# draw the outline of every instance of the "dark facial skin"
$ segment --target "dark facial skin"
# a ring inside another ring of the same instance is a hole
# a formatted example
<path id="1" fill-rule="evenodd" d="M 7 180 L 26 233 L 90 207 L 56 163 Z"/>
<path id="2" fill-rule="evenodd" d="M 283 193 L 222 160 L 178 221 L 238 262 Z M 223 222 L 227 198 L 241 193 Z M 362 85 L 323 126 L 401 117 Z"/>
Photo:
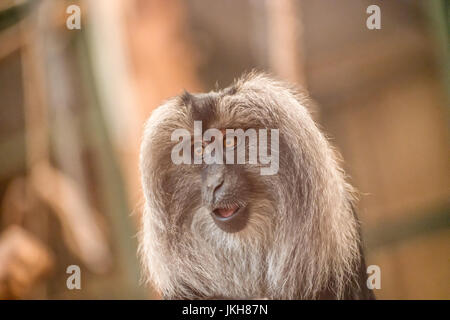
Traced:
<path id="1" fill-rule="evenodd" d="M 213 164 L 207 165 L 202 169 L 202 199 L 204 206 L 208 208 L 211 212 L 211 216 L 218 227 L 224 231 L 231 233 L 240 231 L 246 226 L 248 219 L 248 211 L 246 205 L 246 195 L 249 191 L 249 187 L 245 179 L 245 172 L 240 166 L 234 165 Z"/>
<path id="2" fill-rule="evenodd" d="M 252 165 L 244 164 L 203 164 L 199 165 L 192 165 L 192 172 L 199 172 L 201 177 L 200 199 L 201 205 L 208 209 L 215 224 L 222 230 L 229 233 L 234 233 L 240 231 L 245 228 L 248 222 L 250 213 L 249 206 L 251 201 L 255 201 L 261 197 L 267 198 L 268 187 L 261 185 L 263 180 L 258 173 L 256 177 Z M 214 95 L 193 95 L 186 92 L 181 99 L 187 106 L 193 121 L 202 121 L 204 131 L 216 125 L 215 121 L 217 117 L 215 109 L 220 96 Z M 224 161 L 226 152 L 235 152 L 235 146 L 229 147 L 226 144 L 226 130 L 228 126 L 216 128 L 222 132 L 224 141 Z M 201 141 L 204 148 L 211 142 Z M 259 123 L 253 127 L 261 127 Z M 246 153 L 248 158 L 248 148 Z M 233 126 L 228 129 L 234 129 Z M 192 152 L 197 151 L 193 149 Z"/>

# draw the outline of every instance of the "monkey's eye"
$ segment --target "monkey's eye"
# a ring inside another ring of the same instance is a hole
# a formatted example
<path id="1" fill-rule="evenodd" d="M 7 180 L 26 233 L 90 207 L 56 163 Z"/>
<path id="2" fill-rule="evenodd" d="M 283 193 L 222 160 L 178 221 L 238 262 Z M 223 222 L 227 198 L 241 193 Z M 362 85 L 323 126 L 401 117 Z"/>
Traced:
<path id="1" fill-rule="evenodd" d="M 234 137 L 225 137 L 224 140 L 224 147 L 228 149 L 235 147 L 237 142 L 236 139 L 238 138 Z"/>

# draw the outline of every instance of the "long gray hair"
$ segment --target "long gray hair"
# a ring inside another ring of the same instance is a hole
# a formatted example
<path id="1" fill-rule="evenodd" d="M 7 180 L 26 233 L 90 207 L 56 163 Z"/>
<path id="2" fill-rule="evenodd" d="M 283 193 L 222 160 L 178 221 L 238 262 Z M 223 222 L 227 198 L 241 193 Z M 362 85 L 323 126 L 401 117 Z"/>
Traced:
<path id="1" fill-rule="evenodd" d="M 354 193 L 337 161 L 337 154 L 312 119 L 307 109 L 308 99 L 286 84 L 273 80 L 263 74 L 251 73 L 238 80 L 229 88 L 208 93 L 208 109 L 215 120 L 211 122 L 218 126 L 250 126 L 280 128 L 280 168 L 277 175 L 264 177 L 257 175 L 255 166 L 247 166 L 248 178 L 254 180 L 255 190 L 249 194 L 250 217 L 246 228 L 237 233 L 227 233 L 216 226 L 201 203 L 200 194 L 201 177 L 192 166 L 174 165 L 170 160 L 170 151 L 173 146 L 170 136 L 172 131 L 178 128 L 191 128 L 195 115 L 183 96 L 172 98 L 154 110 L 146 125 L 142 143 L 140 164 L 145 201 L 139 250 L 146 279 L 152 282 L 165 298 L 183 298 L 190 299 L 214 297 L 239 298 L 265 297 L 275 299 L 355 298 L 363 297 L 359 272 L 364 265 L 359 242 L 358 223 L 352 209 Z"/>

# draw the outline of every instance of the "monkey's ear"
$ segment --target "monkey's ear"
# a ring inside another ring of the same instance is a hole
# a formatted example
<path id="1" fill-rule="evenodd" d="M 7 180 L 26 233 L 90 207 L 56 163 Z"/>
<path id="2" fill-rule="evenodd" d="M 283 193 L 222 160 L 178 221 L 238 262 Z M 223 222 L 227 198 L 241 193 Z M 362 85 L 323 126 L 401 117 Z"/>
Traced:
<path id="1" fill-rule="evenodd" d="M 190 107 L 192 104 L 194 96 L 186 90 L 184 90 L 180 97 L 181 100 L 186 107 Z"/>
<path id="2" fill-rule="evenodd" d="M 237 93 L 237 89 L 236 85 L 232 85 L 223 90 L 224 95 L 233 95 Z"/>
<path id="3" fill-rule="evenodd" d="M 185 90 L 180 97 L 182 103 L 184 104 L 194 120 L 201 120 L 205 121 L 213 119 L 215 115 L 215 106 L 217 102 L 218 97 L 218 93 L 196 94 L 192 94 Z"/>

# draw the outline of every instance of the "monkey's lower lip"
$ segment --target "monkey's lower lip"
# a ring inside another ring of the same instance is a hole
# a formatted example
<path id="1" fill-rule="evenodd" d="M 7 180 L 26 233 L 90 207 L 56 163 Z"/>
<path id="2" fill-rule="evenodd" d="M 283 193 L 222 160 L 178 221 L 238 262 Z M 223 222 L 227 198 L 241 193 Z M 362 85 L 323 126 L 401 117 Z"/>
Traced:
<path id="1" fill-rule="evenodd" d="M 214 210 L 213 209 L 213 213 L 217 216 L 216 217 L 227 219 L 232 217 L 240 208 L 240 207 L 236 205 L 229 208 L 218 208 Z"/>

